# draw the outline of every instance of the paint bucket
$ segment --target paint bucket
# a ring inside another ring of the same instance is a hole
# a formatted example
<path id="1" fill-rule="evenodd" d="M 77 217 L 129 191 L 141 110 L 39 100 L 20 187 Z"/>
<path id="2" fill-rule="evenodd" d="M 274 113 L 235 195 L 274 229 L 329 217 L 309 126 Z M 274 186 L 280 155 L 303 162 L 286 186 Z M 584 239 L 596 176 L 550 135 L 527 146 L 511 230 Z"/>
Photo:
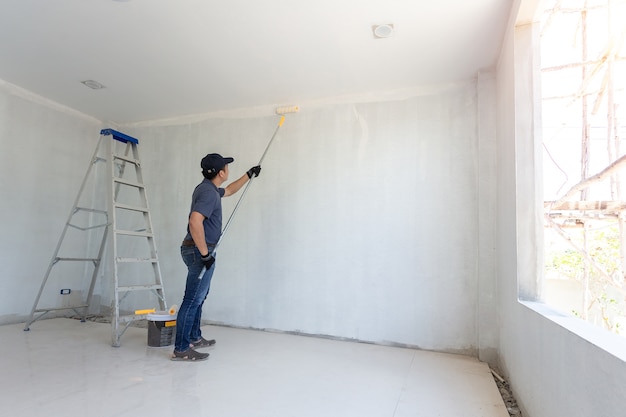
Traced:
<path id="1" fill-rule="evenodd" d="M 148 325 L 148 346 L 153 347 L 164 347 L 171 346 L 174 342 L 176 331 L 176 315 L 171 315 L 167 312 L 163 311 L 158 311 L 147 315 Z"/>

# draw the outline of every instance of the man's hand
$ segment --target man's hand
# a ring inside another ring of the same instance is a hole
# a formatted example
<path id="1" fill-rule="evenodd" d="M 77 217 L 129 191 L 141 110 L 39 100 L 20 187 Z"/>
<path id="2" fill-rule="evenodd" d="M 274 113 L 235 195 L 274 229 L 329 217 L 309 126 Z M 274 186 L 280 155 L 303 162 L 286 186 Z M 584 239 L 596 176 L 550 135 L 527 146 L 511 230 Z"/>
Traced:
<path id="1" fill-rule="evenodd" d="M 258 177 L 260 173 L 261 169 L 261 167 L 262 166 L 258 165 L 251 168 L 247 171 L 248 178 L 251 179 L 253 175 L 256 177 Z"/>
<path id="2" fill-rule="evenodd" d="M 210 252 L 205 255 L 201 255 L 201 259 L 206 269 L 209 270 L 214 263 L 215 261 L 215 259 Z"/>

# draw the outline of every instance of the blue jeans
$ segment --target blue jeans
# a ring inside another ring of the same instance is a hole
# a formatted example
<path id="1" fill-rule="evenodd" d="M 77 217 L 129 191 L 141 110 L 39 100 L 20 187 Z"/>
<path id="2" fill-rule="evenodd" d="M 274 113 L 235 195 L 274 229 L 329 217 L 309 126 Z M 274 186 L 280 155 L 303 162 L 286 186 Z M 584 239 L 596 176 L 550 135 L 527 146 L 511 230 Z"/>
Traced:
<path id="1" fill-rule="evenodd" d="M 211 279 L 215 268 L 215 263 L 201 275 L 204 267 L 199 250 L 194 246 L 181 246 L 181 256 L 188 269 L 185 292 L 182 303 L 178 311 L 176 329 L 175 350 L 181 352 L 189 349 L 190 342 L 200 339 L 201 333 L 200 327 L 203 304 L 209 292 Z"/>

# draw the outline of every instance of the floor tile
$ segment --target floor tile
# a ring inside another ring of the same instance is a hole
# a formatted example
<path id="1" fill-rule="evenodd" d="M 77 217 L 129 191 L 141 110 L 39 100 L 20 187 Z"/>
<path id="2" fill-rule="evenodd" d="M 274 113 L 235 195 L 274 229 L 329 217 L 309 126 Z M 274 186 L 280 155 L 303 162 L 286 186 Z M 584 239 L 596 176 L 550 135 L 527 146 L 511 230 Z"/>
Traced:
<path id="1" fill-rule="evenodd" d="M 193 363 L 169 361 L 172 347 L 155 348 L 147 346 L 147 329 L 130 327 L 121 339 L 121 347 L 115 348 L 110 345 L 110 325 L 69 319 L 38 320 L 27 333 L 20 324 L 0 326 L 0 346 L 2 415 L 12 416 L 117 417 L 165 417 L 187 415 L 227 417 L 362 417 L 366 416 L 395 417 L 509 417 L 487 365 L 471 357 L 286 334 L 213 326 L 203 326 L 203 336 L 217 339 L 216 346 L 202 350 L 212 354 L 207 361 Z"/>

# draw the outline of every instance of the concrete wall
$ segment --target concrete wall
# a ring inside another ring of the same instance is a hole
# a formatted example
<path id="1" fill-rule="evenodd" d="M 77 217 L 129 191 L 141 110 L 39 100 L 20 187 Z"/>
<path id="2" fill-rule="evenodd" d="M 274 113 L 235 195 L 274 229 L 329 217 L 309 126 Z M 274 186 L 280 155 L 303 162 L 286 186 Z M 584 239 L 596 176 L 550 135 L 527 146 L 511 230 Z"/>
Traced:
<path id="1" fill-rule="evenodd" d="M 0 80 L 0 318 L 0 323 L 22 322 L 29 313 L 61 232 L 73 203 L 98 138 L 98 133 L 101 125 L 99 121 L 44 99 Z M 69 297 L 78 297 L 78 293 L 62 297 L 56 289 L 42 301 L 51 305 L 68 305 Z"/>
<path id="2" fill-rule="evenodd" d="M 398 343 L 429 349 L 478 354 L 478 270 L 479 266 L 478 227 L 478 90 L 483 98 L 484 112 L 495 103 L 491 97 L 495 79 L 485 76 L 478 87 L 475 81 L 437 87 L 415 97 L 370 103 L 331 103 L 303 106 L 299 114 L 289 115 L 264 162 L 262 175 L 254 182 L 220 248 L 218 264 L 204 316 L 211 321 L 238 326 L 293 331 L 383 343 Z M 181 301 L 185 272 L 177 248 L 184 234 L 191 190 L 200 181 L 199 160 L 205 153 L 214 151 L 236 157 L 231 167 L 232 180 L 258 161 L 279 120 L 274 116 L 215 117 L 202 121 L 127 127 L 131 133 L 143 139 L 145 165 L 155 209 L 155 219 L 169 300 L 177 303 Z M 495 349 L 494 326 L 485 329 L 485 349 Z M 238 196 L 223 200 L 225 215 L 230 213 Z M 493 286 L 493 273 L 484 270 L 484 284 Z M 486 297 L 482 305 L 484 315 L 495 302 Z M 496 130 L 486 121 L 483 130 Z"/>
<path id="3" fill-rule="evenodd" d="M 497 336 L 494 316 L 493 241 L 479 239 L 481 234 L 494 235 L 489 212 L 493 211 L 495 116 L 495 77 L 487 72 L 475 80 L 402 93 L 400 97 L 310 104 L 287 119 L 263 164 L 263 172 L 250 189 L 219 251 L 218 267 L 205 308 L 205 319 L 229 325 L 290 331 L 464 353 L 495 359 Z M 6 84 L 0 92 L 0 116 L 2 152 L 2 236 L 2 291 L 0 295 L 0 318 L 4 323 L 26 318 L 96 143 L 101 125 L 96 121 L 32 97 L 16 95 Z M 191 191 L 201 179 L 199 161 L 208 151 L 232 155 L 231 178 L 236 178 L 258 161 L 279 120 L 269 113 L 252 113 L 211 116 L 121 127 L 122 131 L 138 137 L 168 302 L 181 303 L 186 271 L 178 251 L 184 234 Z M 105 307 L 111 299 L 103 282 L 95 289 Z M 53 304 L 66 302 L 54 286 L 48 300 Z M 225 217 L 230 213 L 239 195 L 224 200 Z M 30 243 L 37 238 L 36 250 Z"/>
<path id="4" fill-rule="evenodd" d="M 533 10 L 524 1 L 519 15 L 511 20 L 521 22 L 517 27 L 512 23 L 505 38 L 497 72 L 498 100 L 497 234 L 497 263 L 500 341 L 499 355 L 501 368 L 510 380 L 515 395 L 526 417 L 574 416 L 579 417 L 605 417 L 623 415 L 626 402 L 626 347 L 623 339 L 582 321 L 551 310 L 542 304 L 530 301 L 518 301 L 518 297 L 527 300 L 539 299 L 541 238 L 541 195 L 537 174 L 541 165 L 538 108 L 539 99 L 537 80 L 533 75 L 537 68 L 538 41 L 536 27 L 528 17 Z"/>

